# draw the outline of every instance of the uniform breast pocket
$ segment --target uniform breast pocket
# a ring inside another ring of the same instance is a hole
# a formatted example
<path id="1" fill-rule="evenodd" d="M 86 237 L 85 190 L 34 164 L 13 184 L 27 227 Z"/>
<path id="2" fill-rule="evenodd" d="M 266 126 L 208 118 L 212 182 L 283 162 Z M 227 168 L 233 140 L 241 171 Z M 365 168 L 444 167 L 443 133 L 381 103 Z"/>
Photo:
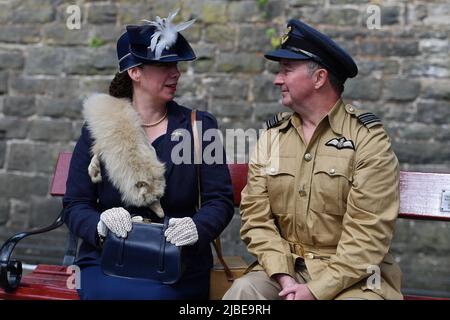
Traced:
<path id="1" fill-rule="evenodd" d="M 272 212 L 276 215 L 282 215 L 291 213 L 295 213 L 295 175 L 297 166 L 296 163 L 296 158 L 279 158 L 276 162 L 272 161 L 272 163 L 267 169 L 267 185 L 270 203 Z"/>
<path id="2" fill-rule="evenodd" d="M 352 159 L 323 156 L 317 156 L 314 168 L 312 180 L 310 203 L 310 208 L 316 212 L 342 216 L 346 211 L 348 194 L 350 190 L 352 182 L 353 161 Z"/>

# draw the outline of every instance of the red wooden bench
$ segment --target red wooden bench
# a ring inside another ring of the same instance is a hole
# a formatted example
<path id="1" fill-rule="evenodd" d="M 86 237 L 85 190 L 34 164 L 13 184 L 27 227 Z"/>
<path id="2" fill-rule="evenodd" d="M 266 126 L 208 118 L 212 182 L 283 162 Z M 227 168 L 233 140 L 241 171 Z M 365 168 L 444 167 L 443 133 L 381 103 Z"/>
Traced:
<path id="1" fill-rule="evenodd" d="M 450 221 L 450 208 L 441 209 L 443 190 L 450 190 L 450 174 L 421 173 L 413 172 L 401 172 L 400 179 L 400 218 L 445 221 Z M 38 265 L 34 271 L 22 278 L 19 286 L 8 290 L 0 289 L 0 299 L 50 299 L 54 300 L 79 299 L 75 289 L 67 289 L 67 280 L 70 274 L 66 272 L 67 266 L 73 263 L 73 259 L 76 253 L 69 250 L 66 254 L 62 266 L 48 265 Z M 20 262 L 10 259 L 11 254 L 14 247 L 20 239 L 33 234 L 42 233 L 58 227 L 63 223 L 62 212 L 51 226 L 27 233 L 20 233 L 10 238 L 0 249 L 0 282 L 3 288 L 7 287 L 8 283 L 12 283 L 20 278 L 22 271 Z M 51 187 L 51 196 L 64 196 L 69 165 L 72 153 L 61 153 L 58 159 Z M 229 167 L 232 179 L 235 205 L 239 205 L 241 198 L 241 192 L 247 181 L 247 164 L 231 164 Z M 440 300 L 444 298 L 406 295 L 405 300 Z"/>

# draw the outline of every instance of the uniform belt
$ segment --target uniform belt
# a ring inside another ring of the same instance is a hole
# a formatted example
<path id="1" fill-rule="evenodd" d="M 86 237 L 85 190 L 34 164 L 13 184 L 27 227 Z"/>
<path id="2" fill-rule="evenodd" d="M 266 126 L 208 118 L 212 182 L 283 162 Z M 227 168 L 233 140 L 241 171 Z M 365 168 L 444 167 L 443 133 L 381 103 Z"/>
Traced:
<path id="1" fill-rule="evenodd" d="M 290 246 L 292 252 L 297 255 L 304 259 L 326 258 L 328 258 L 336 253 L 336 249 L 335 247 L 327 248 L 317 248 L 309 246 L 307 246 L 297 243 L 289 242 Z"/>

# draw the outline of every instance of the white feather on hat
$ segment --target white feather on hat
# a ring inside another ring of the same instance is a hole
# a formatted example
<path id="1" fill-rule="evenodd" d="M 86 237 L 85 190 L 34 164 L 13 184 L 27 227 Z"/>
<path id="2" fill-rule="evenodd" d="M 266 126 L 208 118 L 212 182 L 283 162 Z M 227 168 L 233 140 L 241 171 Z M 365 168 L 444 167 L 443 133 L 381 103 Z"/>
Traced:
<path id="1" fill-rule="evenodd" d="M 169 14 L 167 18 L 161 18 L 157 15 L 156 20 L 157 21 L 141 20 L 153 26 L 155 26 L 156 30 L 151 37 L 151 42 L 149 48 L 155 52 L 155 59 L 159 60 L 164 49 L 168 50 L 171 46 L 175 44 L 177 39 L 178 33 L 179 32 L 187 28 L 195 22 L 195 18 L 186 22 L 175 25 L 172 24 L 173 18 L 178 14 L 179 10 L 178 8 L 175 12 Z"/>

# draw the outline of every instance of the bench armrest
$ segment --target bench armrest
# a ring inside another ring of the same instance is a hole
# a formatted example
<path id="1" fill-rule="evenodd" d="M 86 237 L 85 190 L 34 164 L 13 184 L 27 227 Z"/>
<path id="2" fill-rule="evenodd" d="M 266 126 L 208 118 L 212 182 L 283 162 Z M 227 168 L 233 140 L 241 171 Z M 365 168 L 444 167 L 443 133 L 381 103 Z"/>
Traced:
<path id="1" fill-rule="evenodd" d="M 22 262 L 11 258 L 12 253 L 15 247 L 19 241 L 26 237 L 33 235 L 47 232 L 55 229 L 59 227 L 65 222 L 63 222 L 64 208 L 54 222 L 50 225 L 46 227 L 40 229 L 32 230 L 27 232 L 23 232 L 16 234 L 10 238 L 4 243 L 0 249 L 0 287 L 3 288 L 6 292 L 10 292 L 14 290 L 19 286 L 22 276 Z"/>

